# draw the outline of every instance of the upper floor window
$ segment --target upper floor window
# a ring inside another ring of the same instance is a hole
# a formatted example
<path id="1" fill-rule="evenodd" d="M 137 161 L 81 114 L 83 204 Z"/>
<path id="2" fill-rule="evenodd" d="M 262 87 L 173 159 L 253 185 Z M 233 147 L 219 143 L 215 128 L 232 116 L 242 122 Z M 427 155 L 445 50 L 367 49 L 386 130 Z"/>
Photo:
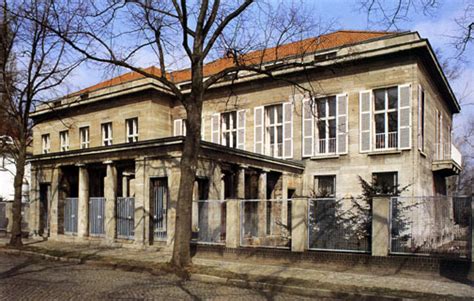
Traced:
<path id="1" fill-rule="evenodd" d="M 41 138 L 42 144 L 42 153 L 44 154 L 48 154 L 50 151 L 50 136 L 49 134 L 45 134 L 43 135 L 42 136 L 42 140 Z"/>
<path id="2" fill-rule="evenodd" d="M 380 149 L 397 148 L 398 144 L 398 90 L 396 86 L 391 88 L 374 90 L 374 113 L 375 135 L 375 149 Z"/>
<path id="3" fill-rule="evenodd" d="M 102 145 L 104 146 L 108 146 L 112 145 L 113 135 L 112 128 L 112 124 L 113 123 L 110 122 L 102 124 L 101 129 L 102 127 Z"/>
<path id="4" fill-rule="evenodd" d="M 322 98 L 316 100 L 318 121 L 317 122 L 318 126 L 316 128 L 316 137 L 315 152 L 319 154 L 336 153 L 336 99 L 335 95 L 330 97 Z"/>
<path id="5" fill-rule="evenodd" d="M 186 119 L 175 119 L 174 122 L 174 127 L 173 132 L 174 130 L 174 136 L 186 136 Z"/>
<path id="6" fill-rule="evenodd" d="M 359 92 L 359 108 L 360 112 L 359 125 L 360 152 L 368 152 L 376 150 L 410 149 L 412 141 L 411 124 L 411 85 L 401 85 L 399 86 Z"/>
<path id="7" fill-rule="evenodd" d="M 128 119 L 126 120 L 126 124 L 127 142 L 137 142 L 138 140 L 138 118 L 131 118 L 133 119 Z"/>
<path id="8" fill-rule="evenodd" d="M 60 150 L 64 152 L 69 150 L 69 133 L 66 129 L 66 131 L 62 131 L 59 133 L 60 139 Z"/>
<path id="9" fill-rule="evenodd" d="M 221 116 L 222 139 L 222 145 L 235 148 L 237 147 L 237 124 L 236 115 L 237 117 L 236 111 L 231 111 L 233 112 L 222 113 Z"/>
<path id="10" fill-rule="evenodd" d="M 314 99 L 307 98 L 303 100 L 302 121 L 302 157 L 310 157 L 315 155 L 319 156 L 331 154 L 346 154 L 348 143 L 348 98 L 347 94 L 337 94 L 339 95 L 325 97 Z"/>
<path id="11" fill-rule="evenodd" d="M 90 133 L 88 125 L 87 127 L 82 127 L 79 129 L 80 141 L 80 148 L 83 149 L 89 148 L 90 142 Z"/>
<path id="12" fill-rule="evenodd" d="M 265 154 L 276 157 L 282 157 L 283 149 L 283 115 L 282 104 L 265 107 Z"/>

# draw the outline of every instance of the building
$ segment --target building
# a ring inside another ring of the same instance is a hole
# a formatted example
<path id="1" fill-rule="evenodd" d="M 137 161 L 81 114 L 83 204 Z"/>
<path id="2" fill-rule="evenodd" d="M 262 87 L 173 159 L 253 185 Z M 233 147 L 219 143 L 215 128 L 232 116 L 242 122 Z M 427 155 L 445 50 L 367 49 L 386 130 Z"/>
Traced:
<path id="1" fill-rule="evenodd" d="M 458 173 L 461 165 L 459 153 L 451 143 L 452 116 L 461 109 L 428 41 L 415 32 L 397 33 L 352 31 L 339 31 L 327 35 L 281 46 L 277 63 L 272 49 L 266 49 L 265 64 L 285 64 L 279 72 L 308 88 L 316 87 L 313 100 L 287 82 L 274 80 L 253 74 L 240 74 L 238 79 L 218 82 L 207 94 L 203 109 L 202 144 L 195 186 L 195 200 L 268 199 L 288 199 L 307 196 L 350 197 L 362 193 L 358 176 L 390 190 L 397 186 L 410 186 L 405 195 L 420 196 L 446 194 L 446 177 Z M 36 123 L 33 134 L 30 227 L 34 233 L 59 238 L 83 239 L 95 236 L 103 237 L 109 242 L 131 239 L 138 245 L 172 241 L 180 172 L 179 167 L 186 117 L 184 107 L 157 82 L 134 73 L 127 73 L 41 107 L 31 114 Z M 244 233 L 277 231 L 270 221 L 276 215 L 280 224 L 291 225 L 291 202 L 282 201 L 276 206 L 254 202 L 243 202 Z M 220 231 L 206 231 L 208 241 L 221 242 L 233 229 L 228 226 L 239 219 L 239 210 L 231 211 L 229 203 L 196 202 L 194 207 L 196 231 L 212 224 L 220 226 Z M 184 93 L 189 89 L 189 69 L 170 73 L 170 78 L 179 84 Z M 207 64 L 204 71 L 206 76 L 218 71 L 232 63 L 232 59 L 224 58 Z M 305 68 L 294 67 L 293 61 L 305 62 Z M 255 214 L 267 217 L 261 220 L 254 219 Z M 152 66 L 150 72 L 160 72 Z M 198 214 L 207 209 L 210 214 Z M 207 221 L 197 221 L 199 215 Z"/>

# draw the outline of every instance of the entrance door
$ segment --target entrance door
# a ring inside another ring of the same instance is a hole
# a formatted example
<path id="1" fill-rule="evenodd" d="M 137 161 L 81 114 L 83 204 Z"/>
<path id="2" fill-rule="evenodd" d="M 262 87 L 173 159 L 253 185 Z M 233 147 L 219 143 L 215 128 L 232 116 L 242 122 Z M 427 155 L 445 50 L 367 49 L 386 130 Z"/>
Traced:
<path id="1" fill-rule="evenodd" d="M 51 192 L 51 188 L 50 184 L 40 184 L 40 208 L 39 213 L 40 215 L 39 220 L 39 233 L 37 234 L 44 236 L 49 236 L 49 224 L 48 219 L 49 221 L 48 214 L 49 203 Z"/>
<path id="2" fill-rule="evenodd" d="M 152 215 L 153 231 L 153 235 L 155 240 L 166 240 L 167 236 L 167 218 L 168 196 L 168 191 L 167 178 L 156 178 L 151 180 L 150 203 L 152 207 L 151 209 Z"/>

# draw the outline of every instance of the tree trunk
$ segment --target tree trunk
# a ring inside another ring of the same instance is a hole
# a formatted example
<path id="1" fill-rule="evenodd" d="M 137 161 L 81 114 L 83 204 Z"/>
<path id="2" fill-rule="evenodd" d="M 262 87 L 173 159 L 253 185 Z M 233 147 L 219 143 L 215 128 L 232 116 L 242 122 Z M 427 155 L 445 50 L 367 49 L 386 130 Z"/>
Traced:
<path id="1" fill-rule="evenodd" d="M 177 204 L 173 253 L 171 263 L 178 268 L 183 268 L 191 265 L 190 245 L 192 228 L 192 208 L 193 190 L 195 178 L 198 159 L 198 154 L 200 150 L 201 114 L 202 109 L 201 100 L 192 100 L 186 107 L 187 115 L 186 125 L 187 129 L 187 133 L 185 138 L 180 166 L 181 176 Z"/>
<path id="2" fill-rule="evenodd" d="M 12 226 L 10 242 L 9 244 L 12 246 L 18 247 L 22 246 L 22 231 L 21 227 L 22 219 L 21 212 L 22 190 L 24 175 L 25 171 L 26 157 L 26 153 L 23 141 L 21 141 L 20 146 L 18 150 L 18 155 L 16 163 L 16 173 L 14 179 L 14 199 L 12 213 Z"/>

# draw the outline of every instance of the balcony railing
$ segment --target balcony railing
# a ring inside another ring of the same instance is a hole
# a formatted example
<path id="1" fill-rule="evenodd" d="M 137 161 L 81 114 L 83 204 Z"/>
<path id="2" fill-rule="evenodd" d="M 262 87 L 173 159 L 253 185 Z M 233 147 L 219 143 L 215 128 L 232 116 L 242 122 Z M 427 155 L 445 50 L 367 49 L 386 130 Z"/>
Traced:
<path id="1" fill-rule="evenodd" d="M 462 156 L 460 152 L 453 144 L 449 143 L 436 143 L 435 145 L 435 149 L 434 160 L 437 161 L 446 161 L 451 160 L 453 161 L 460 166 L 461 166 L 462 162 Z"/>
<path id="2" fill-rule="evenodd" d="M 336 153 L 336 138 L 330 138 L 326 139 L 319 139 L 316 150 L 317 155 L 318 154 L 332 154 Z"/>
<path id="3" fill-rule="evenodd" d="M 390 132 L 386 133 L 377 133 L 375 136 L 375 148 L 378 149 L 386 149 L 397 148 L 398 144 L 398 133 L 396 132 Z"/>

